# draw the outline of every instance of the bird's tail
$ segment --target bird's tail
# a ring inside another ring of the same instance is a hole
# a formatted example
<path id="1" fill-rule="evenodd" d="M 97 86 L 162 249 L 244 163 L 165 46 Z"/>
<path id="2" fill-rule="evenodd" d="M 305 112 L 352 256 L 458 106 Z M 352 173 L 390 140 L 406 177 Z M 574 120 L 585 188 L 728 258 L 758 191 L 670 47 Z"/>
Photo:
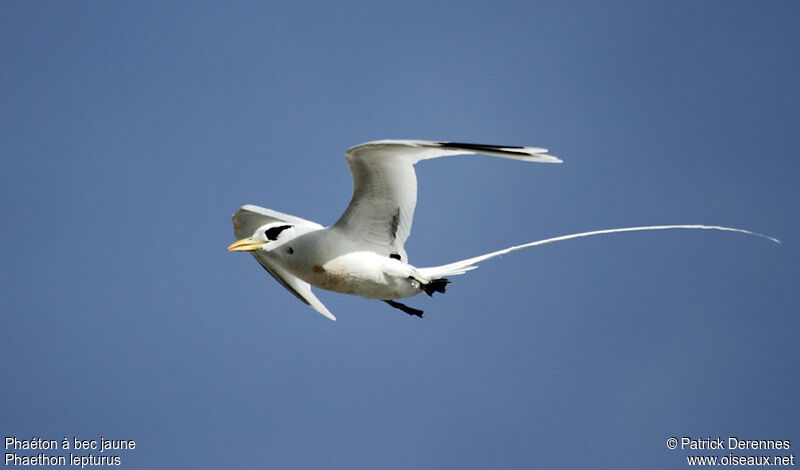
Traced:
<path id="1" fill-rule="evenodd" d="M 659 226 L 646 226 L 609 229 L 578 233 L 545 239 L 511 247 L 501 250 L 444 265 L 418 269 L 419 273 L 430 279 L 437 279 L 447 276 L 460 275 L 477 268 L 479 262 L 514 251 L 530 247 L 543 245 L 566 240 L 597 235 L 624 232 L 676 229 L 699 229 L 738 232 L 763 238 L 776 243 L 781 243 L 778 239 L 758 233 L 742 229 L 718 226 L 696 225 L 661 225 Z"/>

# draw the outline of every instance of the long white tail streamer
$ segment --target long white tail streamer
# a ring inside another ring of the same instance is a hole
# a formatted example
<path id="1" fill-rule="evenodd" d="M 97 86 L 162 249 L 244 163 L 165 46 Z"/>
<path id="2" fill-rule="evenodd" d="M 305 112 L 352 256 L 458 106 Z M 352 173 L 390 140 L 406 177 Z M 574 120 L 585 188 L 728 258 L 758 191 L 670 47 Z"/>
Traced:
<path id="1" fill-rule="evenodd" d="M 478 267 L 476 263 L 517 250 L 571 239 L 611 233 L 653 230 L 684 229 L 698 229 L 737 232 L 759 237 L 781 244 L 779 240 L 773 237 L 743 229 L 719 226 L 695 225 L 661 225 L 659 226 L 644 226 L 599 230 L 566 235 L 546 239 L 515 246 L 448 264 L 439 266 L 419 269 L 419 273 L 432 279 L 448 275 L 460 275 Z"/>

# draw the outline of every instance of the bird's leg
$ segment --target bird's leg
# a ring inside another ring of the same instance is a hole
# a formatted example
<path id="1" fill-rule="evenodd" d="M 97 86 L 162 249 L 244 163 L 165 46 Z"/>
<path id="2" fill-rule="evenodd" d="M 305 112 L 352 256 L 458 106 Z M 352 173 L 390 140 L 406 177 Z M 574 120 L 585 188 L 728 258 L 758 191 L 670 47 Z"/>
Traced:
<path id="1" fill-rule="evenodd" d="M 420 317 L 418 318 L 423 318 L 423 311 L 416 309 L 395 301 L 391 300 L 383 300 L 390 306 L 401 310 L 406 313 L 410 315 Z"/>

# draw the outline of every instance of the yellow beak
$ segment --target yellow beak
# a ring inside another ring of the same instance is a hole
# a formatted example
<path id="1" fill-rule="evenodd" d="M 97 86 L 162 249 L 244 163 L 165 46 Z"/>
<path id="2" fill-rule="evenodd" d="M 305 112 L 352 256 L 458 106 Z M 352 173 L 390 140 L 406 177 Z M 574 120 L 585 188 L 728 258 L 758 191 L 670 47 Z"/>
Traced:
<path id="1" fill-rule="evenodd" d="M 267 242 L 253 238 L 246 238 L 237 241 L 230 245 L 228 248 L 229 251 L 253 251 L 257 250 Z"/>

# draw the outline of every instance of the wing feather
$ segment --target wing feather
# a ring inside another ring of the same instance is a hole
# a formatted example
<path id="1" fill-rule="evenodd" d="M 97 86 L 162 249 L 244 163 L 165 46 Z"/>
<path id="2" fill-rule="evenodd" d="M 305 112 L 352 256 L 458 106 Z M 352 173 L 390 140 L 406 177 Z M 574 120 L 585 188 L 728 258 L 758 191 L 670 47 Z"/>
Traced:
<path id="1" fill-rule="evenodd" d="M 312 291 L 309 283 L 303 281 L 276 264 L 272 263 L 260 252 L 252 252 L 253 256 L 269 274 L 301 301 L 326 317 L 335 322 L 335 317 L 315 295 Z"/>
<path id="2" fill-rule="evenodd" d="M 237 240 L 252 236 L 256 229 L 266 224 L 273 222 L 284 222 L 296 225 L 305 225 L 322 228 L 320 224 L 298 217 L 282 213 L 274 210 L 252 205 L 244 205 L 233 215 L 232 220 L 234 227 L 234 234 Z"/>
<path id="3" fill-rule="evenodd" d="M 560 159 L 546 154 L 547 150 L 539 148 L 505 146 L 414 140 L 381 140 L 358 145 L 348 150 L 345 156 L 351 170 L 354 183 L 354 192 L 349 206 L 334 226 L 338 230 L 346 231 L 348 236 L 368 244 L 377 252 L 389 255 L 398 253 L 403 261 L 408 261 L 403 246 L 410 234 L 417 195 L 417 182 L 413 165 L 422 160 L 447 156 L 474 154 L 478 153 L 499 157 L 532 162 L 561 163 Z"/>

